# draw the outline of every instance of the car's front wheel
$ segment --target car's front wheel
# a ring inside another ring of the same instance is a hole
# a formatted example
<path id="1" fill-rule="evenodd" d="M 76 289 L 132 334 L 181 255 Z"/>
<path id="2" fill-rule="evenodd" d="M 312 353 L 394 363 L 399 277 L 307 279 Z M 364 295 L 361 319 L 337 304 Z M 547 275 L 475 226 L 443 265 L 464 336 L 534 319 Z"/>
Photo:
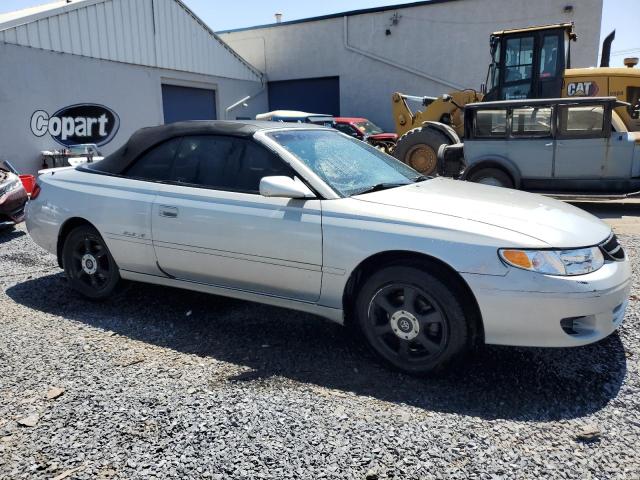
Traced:
<path id="1" fill-rule="evenodd" d="M 119 270 L 104 241 L 96 229 L 87 225 L 77 227 L 71 231 L 64 242 L 63 251 L 63 266 L 71 287 L 83 295 L 94 300 L 102 300 L 107 298 L 114 292 L 120 281 Z"/>
<path id="2" fill-rule="evenodd" d="M 463 355 L 468 348 L 470 336 L 469 325 L 457 294 L 447 283 L 425 270 L 406 265 L 396 265 L 383 268 L 369 277 L 361 288 L 356 301 L 356 313 L 359 330 L 374 353 L 387 363 L 403 372 L 415 374 L 433 373 L 444 369 Z"/>

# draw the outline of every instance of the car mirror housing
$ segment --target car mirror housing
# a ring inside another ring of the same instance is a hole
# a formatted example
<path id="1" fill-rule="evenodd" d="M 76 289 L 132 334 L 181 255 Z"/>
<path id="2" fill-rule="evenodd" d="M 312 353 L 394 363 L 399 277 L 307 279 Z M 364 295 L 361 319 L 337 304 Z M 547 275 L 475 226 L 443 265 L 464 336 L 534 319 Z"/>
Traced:
<path id="1" fill-rule="evenodd" d="M 260 184 L 260 194 L 265 197 L 273 197 L 299 199 L 310 198 L 315 198 L 314 193 L 302 182 L 300 180 L 285 176 L 269 176 L 261 179 Z"/>

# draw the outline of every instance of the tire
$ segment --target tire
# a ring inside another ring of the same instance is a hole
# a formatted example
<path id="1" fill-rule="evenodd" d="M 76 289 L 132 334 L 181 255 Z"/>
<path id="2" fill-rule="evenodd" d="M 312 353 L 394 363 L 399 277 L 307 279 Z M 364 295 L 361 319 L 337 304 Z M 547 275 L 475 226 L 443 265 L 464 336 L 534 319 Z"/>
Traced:
<path id="1" fill-rule="evenodd" d="M 372 275 L 365 281 L 357 295 L 355 308 L 357 332 L 377 357 L 394 368 L 406 373 L 418 375 L 441 372 L 462 358 L 469 349 L 471 341 L 471 330 L 458 294 L 446 282 L 422 269 L 403 265 L 391 265 L 383 268 Z"/>
<path id="2" fill-rule="evenodd" d="M 441 132 L 429 127 L 421 127 L 411 130 L 398 139 L 393 152 L 394 157 L 398 159 L 424 175 L 435 175 L 437 172 L 437 154 L 440 146 L 444 144 L 449 145 L 452 143 L 447 136 Z"/>
<path id="3" fill-rule="evenodd" d="M 111 296 L 120 283 L 120 274 L 116 263 L 99 233 L 95 228 L 86 225 L 77 227 L 70 232 L 64 242 L 62 256 L 65 273 L 72 288 L 84 296 L 92 300 L 103 300 Z"/>
<path id="4" fill-rule="evenodd" d="M 514 188 L 514 182 L 510 175 L 502 170 L 497 168 L 482 168 L 472 173 L 467 179 L 470 182 L 478 183 L 506 188 Z"/>

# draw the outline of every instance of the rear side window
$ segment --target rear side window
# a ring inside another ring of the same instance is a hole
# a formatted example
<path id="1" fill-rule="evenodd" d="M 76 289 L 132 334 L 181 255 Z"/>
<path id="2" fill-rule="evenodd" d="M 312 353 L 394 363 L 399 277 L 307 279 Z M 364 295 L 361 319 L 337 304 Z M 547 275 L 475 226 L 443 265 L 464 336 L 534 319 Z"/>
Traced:
<path id="1" fill-rule="evenodd" d="M 551 136 L 552 130 L 552 109 L 549 107 L 525 107 L 521 108 L 513 108 L 512 115 L 511 134 L 515 137 L 544 137 Z"/>
<path id="2" fill-rule="evenodd" d="M 137 159 L 135 163 L 124 172 L 124 176 L 151 181 L 169 181 L 172 164 L 180 143 L 180 139 L 172 139 L 154 147 Z"/>
<path id="3" fill-rule="evenodd" d="M 486 110 L 479 110 L 476 112 L 475 127 L 475 136 L 479 138 L 504 138 L 506 134 L 506 127 L 507 113 L 506 109 L 488 109 Z"/>
<path id="4" fill-rule="evenodd" d="M 180 183 L 205 186 L 214 188 L 225 189 L 233 188 L 238 169 L 238 160 L 241 153 L 241 147 L 233 138 L 220 136 L 185 136 L 176 155 L 175 164 L 171 177 L 172 181 Z"/>
<path id="5" fill-rule="evenodd" d="M 558 111 L 559 119 L 559 131 L 562 136 L 575 137 L 597 137 L 602 136 L 604 131 L 605 109 L 602 105 L 581 105 L 577 106 L 560 106 Z"/>

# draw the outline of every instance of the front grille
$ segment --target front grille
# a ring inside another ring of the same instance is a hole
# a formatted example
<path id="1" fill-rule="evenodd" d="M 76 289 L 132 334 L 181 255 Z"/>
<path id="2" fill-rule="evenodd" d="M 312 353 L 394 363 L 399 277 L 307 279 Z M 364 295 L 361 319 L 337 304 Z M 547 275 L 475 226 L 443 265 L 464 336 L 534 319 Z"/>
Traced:
<path id="1" fill-rule="evenodd" d="M 625 255 L 624 251 L 622 247 L 619 243 L 614 233 L 612 233 L 605 242 L 601 243 L 599 246 L 605 258 L 609 260 L 617 261 L 621 261 L 625 259 Z"/>

